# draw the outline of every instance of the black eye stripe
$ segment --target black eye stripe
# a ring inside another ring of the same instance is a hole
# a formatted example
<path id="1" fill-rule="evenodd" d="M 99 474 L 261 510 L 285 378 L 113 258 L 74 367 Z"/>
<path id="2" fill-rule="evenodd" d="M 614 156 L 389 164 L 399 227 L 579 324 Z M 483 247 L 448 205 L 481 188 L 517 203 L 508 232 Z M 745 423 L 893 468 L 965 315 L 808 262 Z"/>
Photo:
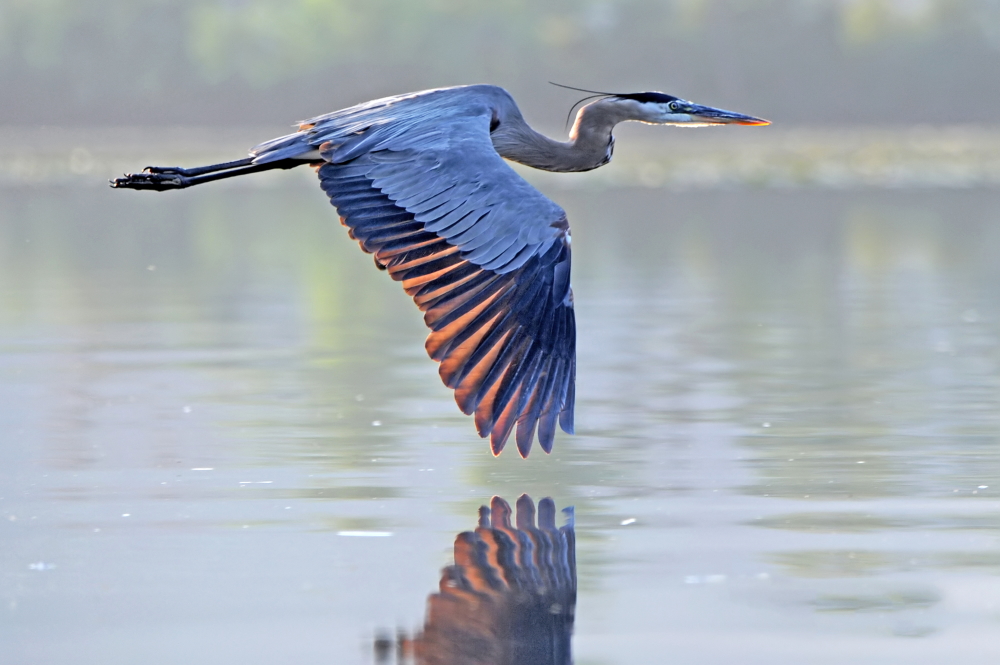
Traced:
<path id="1" fill-rule="evenodd" d="M 631 93 L 627 94 L 621 93 L 612 95 L 620 98 L 629 99 L 643 103 L 668 103 L 677 99 L 676 97 L 658 92 L 644 92 L 640 93 Z"/>

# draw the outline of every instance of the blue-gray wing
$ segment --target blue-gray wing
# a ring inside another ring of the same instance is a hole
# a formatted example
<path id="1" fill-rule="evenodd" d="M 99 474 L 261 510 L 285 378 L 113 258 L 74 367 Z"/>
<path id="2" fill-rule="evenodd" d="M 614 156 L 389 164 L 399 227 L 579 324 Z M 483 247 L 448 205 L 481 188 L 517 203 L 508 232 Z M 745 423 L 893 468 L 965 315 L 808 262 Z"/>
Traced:
<path id="1" fill-rule="evenodd" d="M 557 419 L 563 430 L 572 433 L 575 377 L 575 322 L 570 284 L 570 237 L 565 212 L 517 175 L 495 151 L 490 140 L 491 105 L 464 90 L 466 96 L 453 99 L 404 98 L 381 107 L 365 105 L 306 122 L 303 133 L 325 162 L 319 169 L 320 182 L 351 234 L 414 299 L 431 331 L 425 346 L 430 356 L 441 363 L 439 372 L 464 414 L 474 413 L 478 434 L 490 437 L 493 454 L 498 454 L 517 424 L 516 442 L 522 457 L 528 455 L 536 429 L 541 448 L 551 451 Z M 295 151 L 279 144 L 257 148 L 260 162 L 283 157 Z"/>

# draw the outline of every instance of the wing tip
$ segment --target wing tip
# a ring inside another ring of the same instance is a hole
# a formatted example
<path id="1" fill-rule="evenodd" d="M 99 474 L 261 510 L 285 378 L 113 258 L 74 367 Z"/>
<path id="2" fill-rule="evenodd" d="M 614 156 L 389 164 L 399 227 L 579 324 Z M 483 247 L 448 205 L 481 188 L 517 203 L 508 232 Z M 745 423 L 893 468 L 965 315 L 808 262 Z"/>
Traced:
<path id="1" fill-rule="evenodd" d="M 565 410 L 560 414 L 559 421 L 560 428 L 567 434 L 574 435 L 575 433 L 574 415 L 572 410 Z"/>
<path id="2" fill-rule="evenodd" d="M 492 455 L 498 458 L 502 451 L 505 446 L 506 440 L 498 440 L 492 437 L 491 436 L 490 444 Z M 484 439 L 487 435 L 483 435 Z"/>
<path id="3" fill-rule="evenodd" d="M 527 458 L 533 445 L 534 433 L 534 425 L 532 422 L 530 429 L 520 421 L 517 426 L 516 442 L 519 454 L 523 458 Z"/>

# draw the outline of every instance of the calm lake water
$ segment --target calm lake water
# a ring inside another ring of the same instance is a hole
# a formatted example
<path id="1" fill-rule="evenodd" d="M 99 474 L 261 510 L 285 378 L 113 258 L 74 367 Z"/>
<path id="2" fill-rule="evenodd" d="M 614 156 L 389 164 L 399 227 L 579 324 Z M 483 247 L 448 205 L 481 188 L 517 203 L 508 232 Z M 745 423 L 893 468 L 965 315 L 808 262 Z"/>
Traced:
<path id="1" fill-rule="evenodd" d="M 374 634 L 419 628 L 458 533 L 476 527 L 478 507 L 497 494 L 513 503 L 521 492 L 575 507 L 578 594 L 572 651 L 580 665 L 662 663 L 941 663 L 997 661 L 1000 646 L 1000 190 L 671 190 L 602 186 L 567 189 L 545 178 L 544 189 L 567 209 L 574 231 L 574 279 L 579 335 L 577 436 L 559 435 L 550 457 L 536 449 L 526 461 L 509 449 L 496 460 L 455 405 L 423 350 L 424 326 L 410 299 L 349 240 L 325 198 L 306 173 L 258 176 L 257 186 L 219 184 L 168 194 L 113 191 L 98 186 L 8 187 L 0 191 L 0 640 L 4 664 L 371 663 Z"/>

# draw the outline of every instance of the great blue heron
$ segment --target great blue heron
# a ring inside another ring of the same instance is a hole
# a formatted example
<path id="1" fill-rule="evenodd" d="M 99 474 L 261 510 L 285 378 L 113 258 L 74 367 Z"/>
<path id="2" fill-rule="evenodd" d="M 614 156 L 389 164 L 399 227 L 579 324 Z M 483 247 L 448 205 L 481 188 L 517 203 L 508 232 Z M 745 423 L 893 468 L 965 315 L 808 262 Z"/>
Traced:
<path id="1" fill-rule="evenodd" d="M 465 414 L 474 414 L 478 434 L 490 437 L 493 454 L 499 454 L 517 422 L 516 443 L 522 457 L 529 453 L 536 428 L 540 447 L 550 453 L 557 419 L 564 432 L 573 433 L 575 382 L 575 323 L 570 277 L 570 230 L 565 212 L 515 173 L 503 159 L 554 172 L 585 172 L 610 162 L 614 145 L 613 126 L 624 121 L 687 126 L 730 124 L 767 125 L 767 120 L 695 104 L 660 92 L 621 94 L 599 93 L 579 110 L 567 142 L 559 142 L 534 131 L 525 121 L 511 95 L 497 86 L 476 85 L 430 90 L 375 100 L 303 121 L 296 132 L 259 144 L 246 159 L 194 168 L 154 167 L 114 180 L 111 187 L 163 191 L 273 169 L 285 169 L 307 164 L 317 167 L 320 182 L 350 234 L 413 297 L 431 331 L 425 345 L 429 356 L 440 363 L 439 374 Z"/>

